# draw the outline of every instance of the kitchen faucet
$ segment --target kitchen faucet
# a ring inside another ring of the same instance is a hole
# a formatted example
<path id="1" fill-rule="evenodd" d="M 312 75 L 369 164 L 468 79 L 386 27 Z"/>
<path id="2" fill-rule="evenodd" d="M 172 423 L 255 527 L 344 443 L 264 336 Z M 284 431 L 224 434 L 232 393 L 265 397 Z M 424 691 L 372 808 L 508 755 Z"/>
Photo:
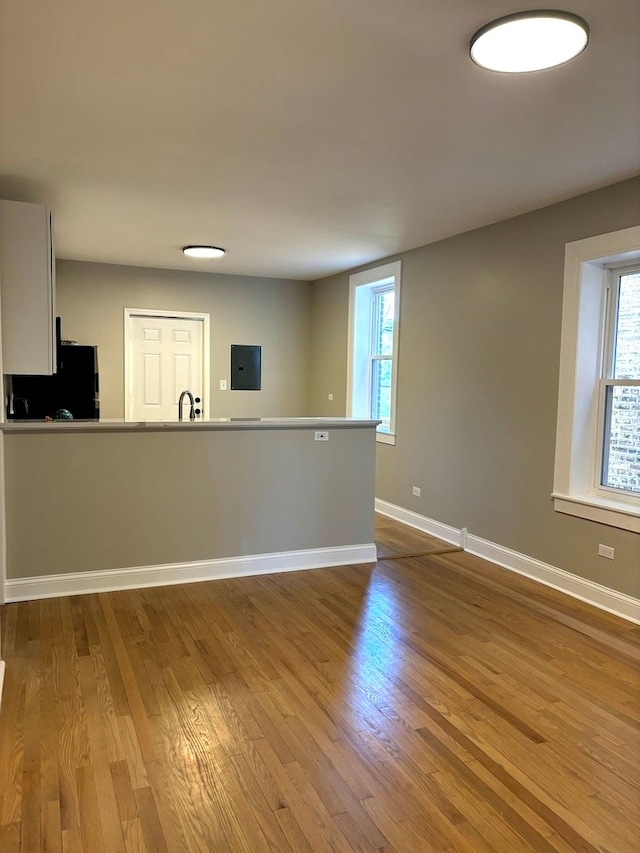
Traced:
<path id="1" fill-rule="evenodd" d="M 182 422 L 182 406 L 184 397 L 188 396 L 190 403 L 190 409 L 189 420 L 194 421 L 196 417 L 195 406 L 195 402 L 193 394 L 188 390 L 184 390 L 180 395 L 178 402 L 178 420 Z"/>

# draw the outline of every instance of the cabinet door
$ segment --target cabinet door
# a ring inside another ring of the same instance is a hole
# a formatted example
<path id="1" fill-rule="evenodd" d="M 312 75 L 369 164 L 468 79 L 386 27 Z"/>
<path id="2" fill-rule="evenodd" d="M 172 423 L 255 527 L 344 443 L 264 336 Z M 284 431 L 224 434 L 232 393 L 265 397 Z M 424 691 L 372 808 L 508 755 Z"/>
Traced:
<path id="1" fill-rule="evenodd" d="M 0 310 L 2 322 L 3 373 L 8 374 L 28 374 L 51 375 L 56 370 L 55 309 L 54 265 L 51 215 L 45 206 L 2 200 L 0 204 Z"/>

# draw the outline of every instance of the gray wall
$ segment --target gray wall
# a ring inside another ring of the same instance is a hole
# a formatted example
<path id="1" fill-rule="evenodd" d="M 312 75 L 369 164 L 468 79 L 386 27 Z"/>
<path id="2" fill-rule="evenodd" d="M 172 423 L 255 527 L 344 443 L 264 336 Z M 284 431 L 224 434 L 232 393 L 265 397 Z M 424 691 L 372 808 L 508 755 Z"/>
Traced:
<path id="1" fill-rule="evenodd" d="M 403 261 L 396 446 L 377 445 L 377 497 L 502 545 L 620 591 L 640 597 L 640 536 L 554 512 L 552 499 L 565 242 L 640 224 L 640 179 L 633 179 L 565 202 L 386 259 Z M 337 415 L 345 413 L 348 294 L 348 272 L 314 283 L 312 304 L 311 415 Z M 598 542 L 616 547 L 614 563 L 597 556 Z M 413 484 L 422 487 L 422 498 L 411 496 Z"/>
<path id="2" fill-rule="evenodd" d="M 14 578 L 158 565 L 297 550 L 368 544 L 373 542 L 375 436 L 373 428 L 333 428 L 328 442 L 315 442 L 313 429 L 197 430 L 148 431 L 5 434 L 7 577 Z"/>
<path id="3" fill-rule="evenodd" d="M 123 312 L 125 307 L 186 311 L 209 312 L 211 321 L 211 417 L 291 417 L 308 415 L 308 347 L 311 286 L 308 282 L 153 269 L 61 260 L 57 264 L 57 310 L 62 319 L 63 338 L 98 345 L 101 391 L 101 415 L 105 418 L 124 418 Z M 262 391 L 219 391 L 219 379 L 229 379 L 230 345 L 234 344 L 261 344 L 263 368 Z"/>

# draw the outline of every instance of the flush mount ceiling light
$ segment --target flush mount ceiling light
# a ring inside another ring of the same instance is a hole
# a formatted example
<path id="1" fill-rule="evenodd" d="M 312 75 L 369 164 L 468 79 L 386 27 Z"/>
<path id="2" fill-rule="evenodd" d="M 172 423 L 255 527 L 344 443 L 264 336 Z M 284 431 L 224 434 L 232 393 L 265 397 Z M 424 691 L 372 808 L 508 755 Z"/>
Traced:
<path id="1" fill-rule="evenodd" d="M 222 256 L 225 254 L 225 250 L 218 247 L 198 245 L 191 246 L 185 246 L 182 251 L 186 256 L 203 259 L 217 258 Z"/>
<path id="2" fill-rule="evenodd" d="M 520 73 L 541 70 L 565 63 L 579 54 L 586 48 L 589 37 L 589 25 L 579 16 L 566 12 L 550 10 L 534 10 L 505 16 L 486 25 L 476 32 L 470 43 L 470 53 L 473 61 L 484 69 L 513 73 Z"/>

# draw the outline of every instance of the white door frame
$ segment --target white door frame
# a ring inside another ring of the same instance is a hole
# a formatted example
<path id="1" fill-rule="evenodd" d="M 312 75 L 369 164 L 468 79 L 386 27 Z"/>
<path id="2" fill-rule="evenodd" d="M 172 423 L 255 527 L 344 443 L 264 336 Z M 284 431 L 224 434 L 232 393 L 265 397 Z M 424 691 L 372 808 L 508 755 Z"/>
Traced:
<path id="1" fill-rule="evenodd" d="M 132 399 L 131 395 L 133 386 L 132 371 L 132 365 L 129 355 L 132 337 L 131 330 L 131 318 L 138 316 L 200 320 L 203 324 L 202 346 L 203 358 L 203 390 L 201 404 L 202 418 L 207 419 L 209 411 L 210 381 L 210 313 L 159 310 L 143 308 L 144 309 L 124 308 L 124 402 L 125 420 L 131 420 Z"/>

